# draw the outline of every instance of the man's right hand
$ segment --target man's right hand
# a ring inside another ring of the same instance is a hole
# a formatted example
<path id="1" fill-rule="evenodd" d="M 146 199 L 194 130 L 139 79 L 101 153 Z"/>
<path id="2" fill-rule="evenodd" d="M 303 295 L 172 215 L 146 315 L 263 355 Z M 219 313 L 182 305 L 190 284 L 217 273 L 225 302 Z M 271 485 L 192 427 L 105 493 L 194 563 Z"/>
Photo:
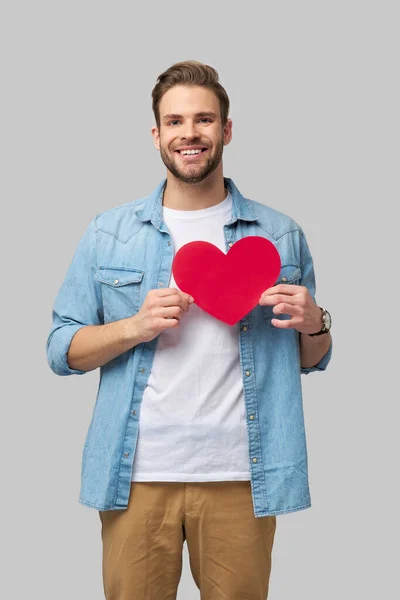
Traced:
<path id="1" fill-rule="evenodd" d="M 165 329 L 179 326 L 181 316 L 188 311 L 189 307 L 194 301 L 192 297 L 174 288 L 167 288 L 163 290 L 155 289 L 148 293 L 138 313 L 130 317 L 102 325 L 89 325 L 80 328 L 73 337 L 67 356 L 67 361 L 70 368 L 85 371 L 89 371 L 102 366 L 121 354 L 130 350 L 137 344 L 150 341 Z"/>
<path id="2" fill-rule="evenodd" d="M 178 327 L 183 313 L 188 311 L 190 306 L 195 301 L 190 295 L 182 292 L 175 288 L 167 288 L 163 289 L 154 289 L 149 291 L 138 313 L 130 318 L 135 322 L 136 334 L 137 338 L 142 342 L 149 342 L 165 329 L 170 328 Z"/>

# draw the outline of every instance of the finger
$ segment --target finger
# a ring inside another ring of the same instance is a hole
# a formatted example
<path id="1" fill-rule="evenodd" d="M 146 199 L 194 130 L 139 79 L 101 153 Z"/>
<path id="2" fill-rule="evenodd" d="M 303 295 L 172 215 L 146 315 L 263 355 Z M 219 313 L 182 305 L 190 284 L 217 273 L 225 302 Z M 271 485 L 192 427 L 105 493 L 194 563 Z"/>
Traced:
<path id="1" fill-rule="evenodd" d="M 271 319 L 271 324 L 277 328 L 284 329 L 288 329 L 295 328 L 296 326 L 296 320 L 294 319 Z"/>
<path id="2" fill-rule="evenodd" d="M 159 297 L 167 297 L 173 295 L 177 295 L 183 297 L 189 303 L 190 303 L 194 302 L 194 298 L 191 295 L 184 292 L 176 288 L 170 288 L 158 289 L 158 288 L 153 290 L 157 295 Z"/>
<path id="3" fill-rule="evenodd" d="M 175 288 L 155 288 L 151 291 L 158 297 L 164 297 L 168 296 L 172 294 L 178 294 L 179 292 L 180 291 Z"/>
<path id="4" fill-rule="evenodd" d="M 192 303 L 191 299 L 192 297 L 186 294 L 181 294 L 177 303 L 186 313 L 188 311 L 191 303 Z"/>
<path id="5" fill-rule="evenodd" d="M 276 305 L 280 303 L 286 303 L 296 305 L 300 305 L 303 301 L 301 294 L 288 296 L 287 294 L 279 293 L 281 294 L 268 295 L 264 295 L 260 296 L 259 305 L 272 306 Z"/>
<path id="6" fill-rule="evenodd" d="M 273 286 L 264 291 L 262 295 L 261 296 L 267 295 L 267 296 L 275 294 L 281 294 L 294 295 L 299 293 L 301 286 L 290 284 L 280 284 L 276 286 Z"/>
<path id="7" fill-rule="evenodd" d="M 181 307 L 175 305 L 173 306 L 166 307 L 164 306 L 160 306 L 157 310 L 157 316 L 163 318 L 174 318 L 180 320 L 182 316 L 182 311 Z"/>
<path id="8" fill-rule="evenodd" d="M 189 294 L 184 292 L 180 292 L 183 296 L 189 303 L 190 304 L 194 302 L 195 301 L 193 297 Z"/>
<path id="9" fill-rule="evenodd" d="M 298 306 L 286 303 L 281 303 L 274 306 L 273 311 L 275 315 L 287 314 L 293 317 L 295 316 L 300 317 L 302 316 L 303 312 L 302 308 Z"/>
<path id="10" fill-rule="evenodd" d="M 180 326 L 180 320 L 178 319 L 172 318 L 168 318 L 163 321 L 163 327 L 168 328 L 172 328 Z"/>
<path id="11" fill-rule="evenodd" d="M 176 293 L 170 295 L 159 297 L 159 301 L 160 305 L 165 307 L 174 306 L 178 306 L 186 312 L 189 310 L 189 303 L 181 293 Z"/>

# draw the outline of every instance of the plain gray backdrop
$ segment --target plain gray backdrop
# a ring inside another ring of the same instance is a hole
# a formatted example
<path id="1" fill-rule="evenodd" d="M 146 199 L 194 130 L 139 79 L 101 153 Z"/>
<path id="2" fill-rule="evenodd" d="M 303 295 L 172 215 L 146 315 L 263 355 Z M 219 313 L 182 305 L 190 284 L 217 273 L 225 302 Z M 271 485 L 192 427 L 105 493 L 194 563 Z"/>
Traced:
<path id="1" fill-rule="evenodd" d="M 45 344 L 51 325 L 51 308 L 82 233 L 95 214 L 150 193 L 165 175 L 165 168 L 152 142 L 151 92 L 159 74 L 177 61 L 196 59 L 215 67 L 230 97 L 234 139 L 224 150 L 224 175 L 231 177 L 244 195 L 289 214 L 304 228 L 315 262 L 318 303 L 330 310 L 333 320 L 334 357 L 326 372 L 303 376 L 303 385 L 312 508 L 277 517 L 269 600 L 333 600 L 390 598 L 398 596 L 399 483 L 398 286 L 398 228 L 394 213 L 399 201 L 399 16 L 395 2 L 371 1 L 198 2 L 152 2 L 54 1 L 3 2 L 0 15 L 1 105 L 2 326 L 1 513 L 2 576 L 0 596 L 12 600 L 35 596 L 43 600 L 102 599 L 100 520 L 97 511 L 78 505 L 81 455 L 98 385 L 98 370 L 82 376 L 56 377 L 46 363 Z M 199 594 L 191 577 L 186 546 L 178 600 L 199 599 Z"/>

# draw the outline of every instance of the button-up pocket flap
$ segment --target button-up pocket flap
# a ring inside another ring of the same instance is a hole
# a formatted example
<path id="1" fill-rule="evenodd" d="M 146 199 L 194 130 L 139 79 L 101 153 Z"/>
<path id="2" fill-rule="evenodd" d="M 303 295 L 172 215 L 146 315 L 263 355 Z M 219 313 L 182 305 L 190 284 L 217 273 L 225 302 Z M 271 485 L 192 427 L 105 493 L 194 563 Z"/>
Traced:
<path id="1" fill-rule="evenodd" d="M 119 287 L 134 283 L 141 283 L 145 271 L 134 269 L 111 267 L 99 267 L 95 275 L 96 279 L 101 282 L 114 287 Z"/>
<path id="2" fill-rule="evenodd" d="M 291 284 L 296 281 L 301 279 L 301 271 L 299 267 L 295 265 L 283 265 L 281 269 L 279 277 L 274 285 L 283 284 Z"/>

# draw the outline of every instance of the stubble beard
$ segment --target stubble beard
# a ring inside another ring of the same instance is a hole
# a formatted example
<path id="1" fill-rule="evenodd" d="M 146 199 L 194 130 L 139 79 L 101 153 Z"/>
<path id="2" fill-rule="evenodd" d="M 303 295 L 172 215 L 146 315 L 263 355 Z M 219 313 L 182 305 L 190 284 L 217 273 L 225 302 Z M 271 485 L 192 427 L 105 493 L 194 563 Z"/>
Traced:
<path id="1" fill-rule="evenodd" d="M 160 153 L 162 161 L 166 167 L 176 178 L 185 183 L 190 183 L 194 184 L 199 183 L 206 179 L 217 167 L 222 159 L 223 151 L 223 138 L 221 138 L 215 147 L 215 152 L 213 156 L 209 156 L 201 169 L 196 164 L 184 166 L 184 164 L 180 169 L 178 164 L 179 158 L 178 156 L 172 158 L 169 152 L 165 150 L 160 143 Z"/>

